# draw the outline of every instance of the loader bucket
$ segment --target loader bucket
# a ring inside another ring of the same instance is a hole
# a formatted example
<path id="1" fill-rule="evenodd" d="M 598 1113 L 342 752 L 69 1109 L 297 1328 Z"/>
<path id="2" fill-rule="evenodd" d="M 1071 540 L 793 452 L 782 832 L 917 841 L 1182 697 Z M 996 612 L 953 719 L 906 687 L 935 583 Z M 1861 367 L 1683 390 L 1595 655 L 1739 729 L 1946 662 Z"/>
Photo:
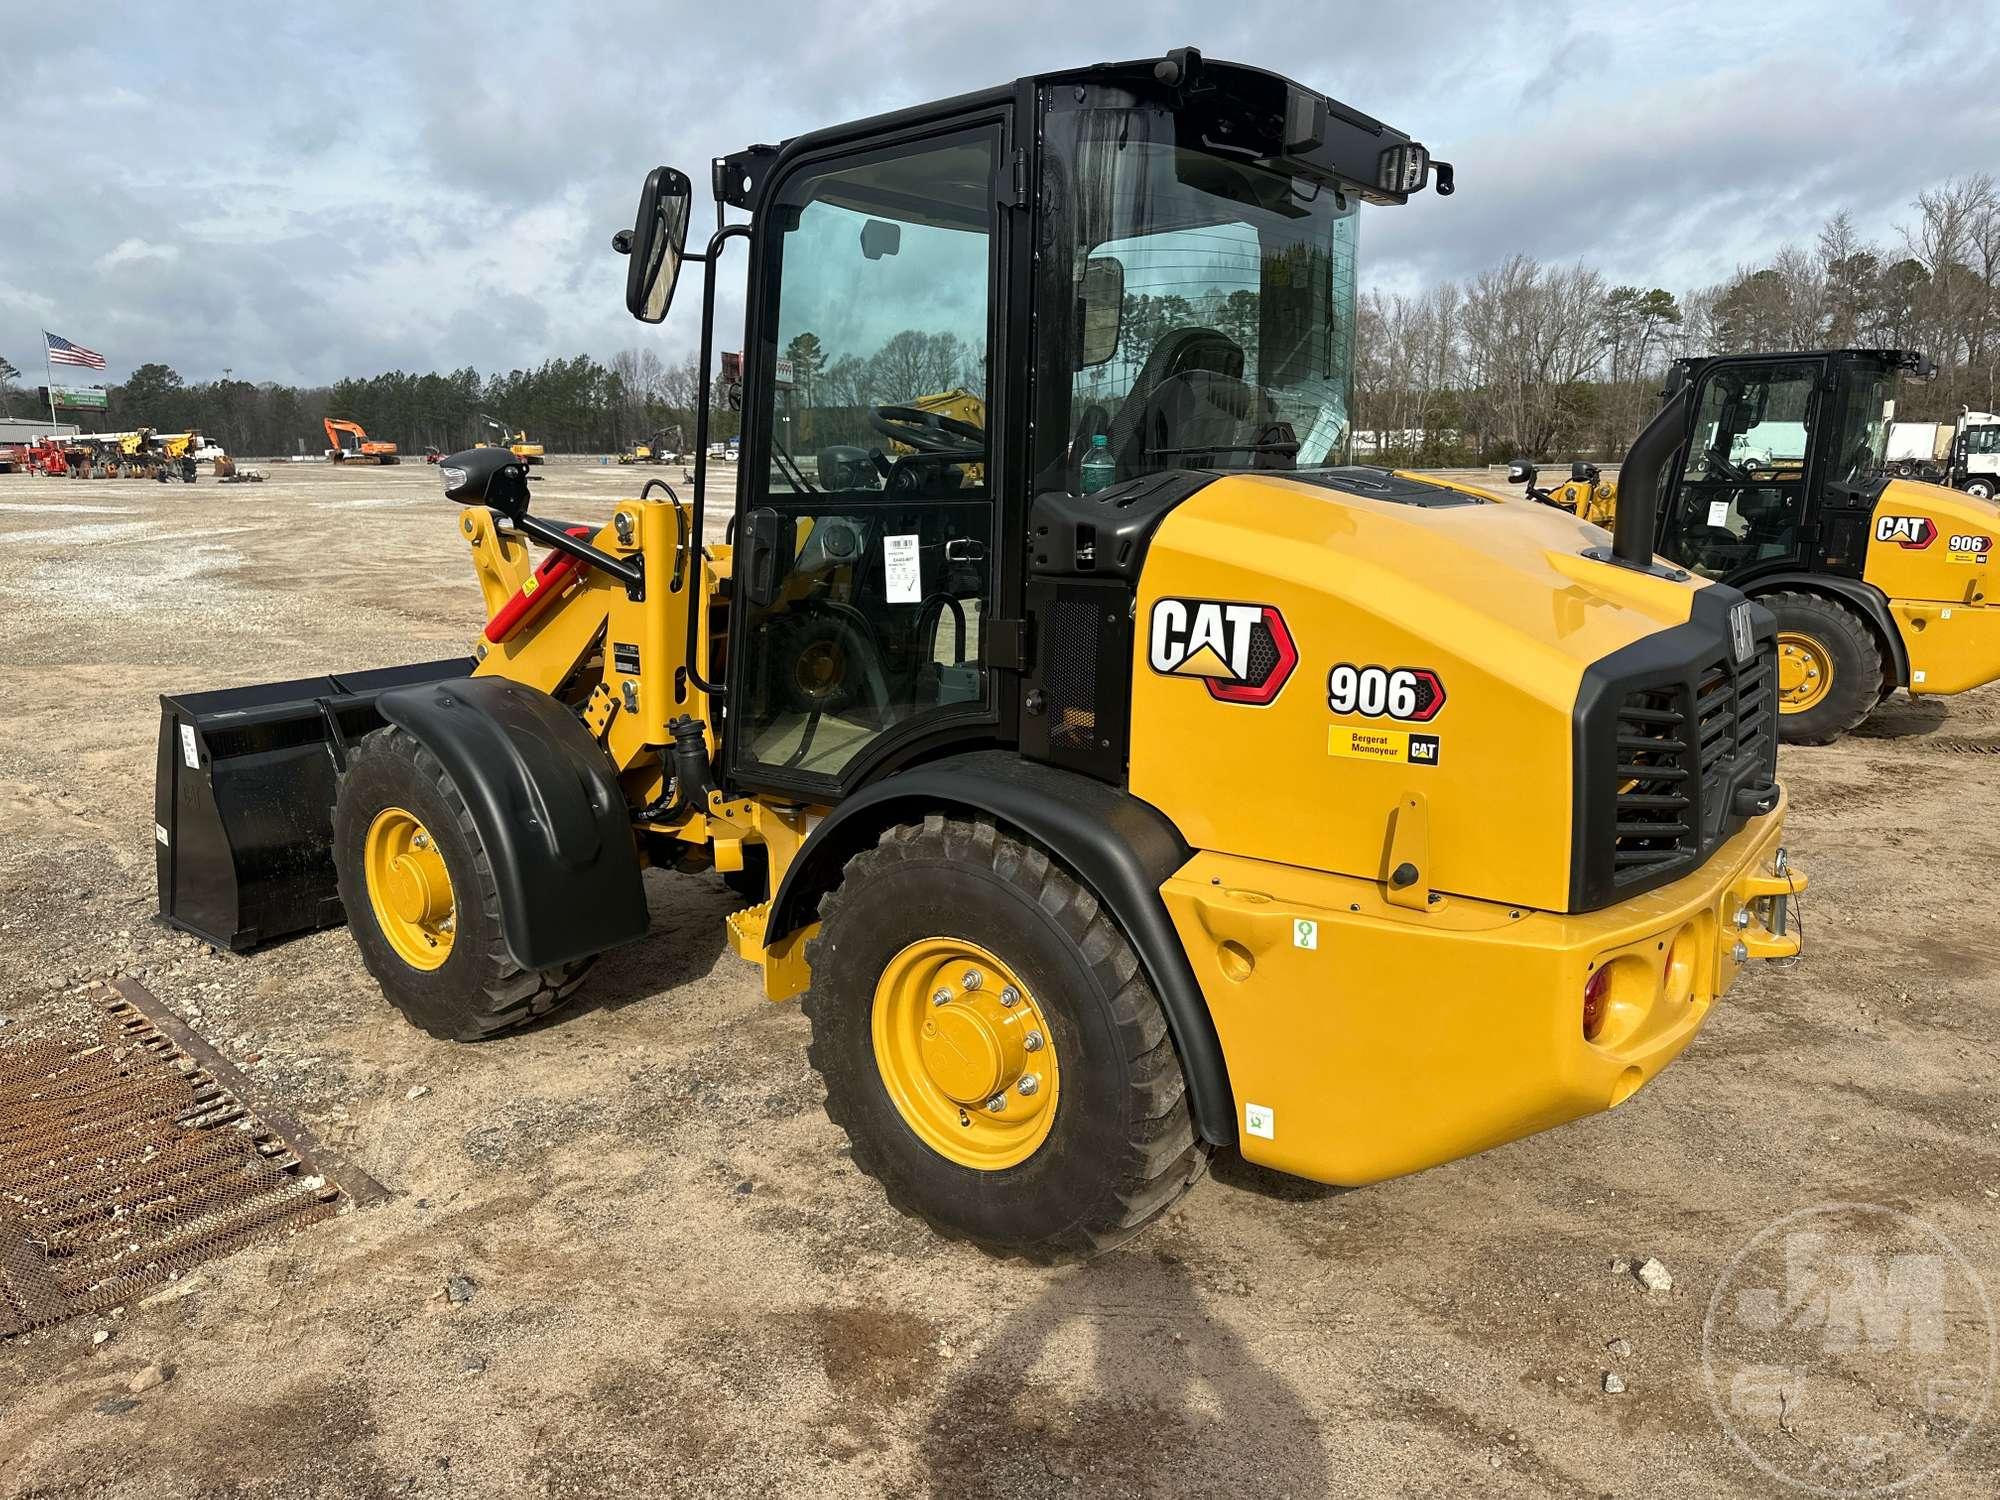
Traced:
<path id="1" fill-rule="evenodd" d="M 169 925 L 239 953 L 290 935 L 344 923 L 332 854 L 332 809 L 349 745 L 383 724 L 374 702 L 385 689 L 467 676 L 475 663 L 462 658 L 161 698 L 155 805 L 159 914 Z"/>

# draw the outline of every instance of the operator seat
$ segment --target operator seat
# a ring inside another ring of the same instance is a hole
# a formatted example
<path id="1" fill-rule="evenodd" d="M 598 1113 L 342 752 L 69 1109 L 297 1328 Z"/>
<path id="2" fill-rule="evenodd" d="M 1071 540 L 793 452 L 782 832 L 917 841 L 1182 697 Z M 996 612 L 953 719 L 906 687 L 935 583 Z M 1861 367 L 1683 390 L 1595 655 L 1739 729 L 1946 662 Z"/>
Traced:
<path id="1" fill-rule="evenodd" d="M 1226 399 L 1225 383 L 1245 393 L 1259 396 L 1241 381 L 1246 360 L 1243 349 L 1222 332 L 1205 326 L 1172 330 L 1155 343 L 1110 427 L 1107 441 L 1121 478 L 1135 477 L 1157 467 L 1178 467 L 1177 458 L 1149 460 L 1148 451 L 1199 446 L 1200 438 L 1185 442 L 1182 428 L 1187 421 L 1203 416 L 1203 408 L 1214 404 L 1214 397 L 1225 396 L 1224 412 L 1233 404 L 1248 409 L 1254 402 Z M 1202 428 L 1211 430 L 1220 424 L 1211 413 Z M 1212 380 L 1188 385 L 1187 377 L 1204 375 Z M 1237 440 L 1209 437 L 1209 441 Z"/>

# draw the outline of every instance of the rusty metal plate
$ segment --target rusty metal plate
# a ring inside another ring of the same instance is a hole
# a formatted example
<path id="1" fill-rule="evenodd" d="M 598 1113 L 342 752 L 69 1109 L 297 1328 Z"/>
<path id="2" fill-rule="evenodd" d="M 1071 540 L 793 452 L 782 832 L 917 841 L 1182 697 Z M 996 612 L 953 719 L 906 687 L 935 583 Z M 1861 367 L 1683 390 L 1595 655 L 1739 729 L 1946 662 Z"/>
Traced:
<path id="1" fill-rule="evenodd" d="M 314 1165 L 304 1148 L 312 1142 L 295 1126 L 253 1106 L 246 1080 L 137 984 L 125 982 L 108 992 L 97 1039 L 28 1037 L 0 1046 L 0 1337 L 122 1304 L 196 1266 L 249 1245 L 293 1234 L 383 1192 L 371 1179 L 349 1169 L 344 1185 Z"/>

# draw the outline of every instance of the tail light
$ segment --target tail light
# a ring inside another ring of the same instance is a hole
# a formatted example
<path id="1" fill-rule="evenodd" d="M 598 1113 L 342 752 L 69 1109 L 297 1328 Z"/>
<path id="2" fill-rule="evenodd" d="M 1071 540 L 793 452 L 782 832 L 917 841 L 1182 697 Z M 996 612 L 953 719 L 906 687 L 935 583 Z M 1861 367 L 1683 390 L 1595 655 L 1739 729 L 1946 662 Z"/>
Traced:
<path id="1" fill-rule="evenodd" d="M 1590 975 L 1584 987 L 1582 1009 L 1582 1031 L 1586 1040 L 1595 1040 L 1601 1031 L 1605 1015 L 1605 1003 L 1609 989 L 1610 965 L 1606 964 Z"/>

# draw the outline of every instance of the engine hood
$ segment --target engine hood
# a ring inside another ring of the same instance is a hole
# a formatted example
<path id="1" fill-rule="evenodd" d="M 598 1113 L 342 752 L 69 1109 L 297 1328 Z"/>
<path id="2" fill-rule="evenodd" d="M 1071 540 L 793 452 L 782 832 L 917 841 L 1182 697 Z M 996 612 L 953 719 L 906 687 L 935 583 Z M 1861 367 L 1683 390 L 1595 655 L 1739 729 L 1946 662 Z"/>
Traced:
<path id="1" fill-rule="evenodd" d="M 1391 817 L 1411 793 L 1422 797 L 1428 817 L 1432 887 L 1451 893 L 1560 911 L 1569 899 L 1577 774 L 1574 727 L 1580 688 L 1592 665 L 1686 623 L 1704 581 L 1650 576 L 1581 556 L 1609 541 L 1603 530 L 1546 507 L 1489 502 L 1456 492 L 1462 503 L 1420 503 L 1259 473 L 1221 478 L 1173 508 L 1152 538 L 1138 586 L 1130 780 L 1133 791 L 1169 813 L 1193 846 L 1375 879 L 1383 878 Z"/>

